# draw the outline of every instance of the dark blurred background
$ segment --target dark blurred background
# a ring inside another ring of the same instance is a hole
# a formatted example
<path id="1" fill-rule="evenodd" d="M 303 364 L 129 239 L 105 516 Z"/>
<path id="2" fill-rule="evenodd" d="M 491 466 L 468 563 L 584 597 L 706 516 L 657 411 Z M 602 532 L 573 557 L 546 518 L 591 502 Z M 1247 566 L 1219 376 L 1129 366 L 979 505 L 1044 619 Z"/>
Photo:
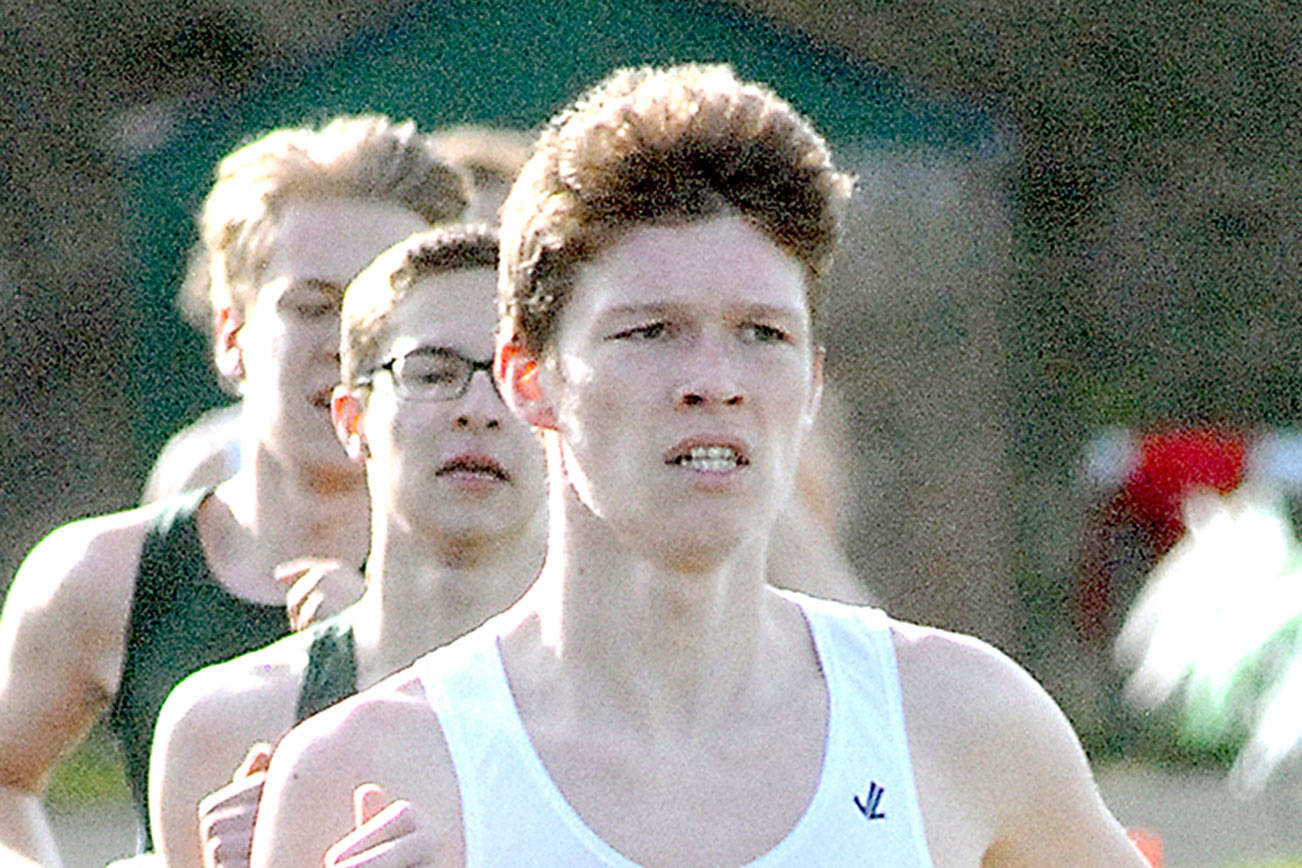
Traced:
<path id="1" fill-rule="evenodd" d="M 63 1 L 55 4 L 5 0 L 0 21 L 0 408 L 0 586 L 39 537 L 64 521 L 133 504 L 155 453 L 169 435 L 223 398 L 208 369 L 204 338 L 185 325 L 172 303 L 213 167 L 222 154 L 264 129 L 349 111 L 380 111 L 435 127 L 468 122 L 531 128 L 616 65 L 718 59 L 773 85 L 814 120 L 861 182 L 834 280 L 828 355 L 841 410 L 844 466 L 828 468 L 843 496 L 836 518 L 858 570 L 893 613 L 975 633 L 1000 645 L 1042 677 L 1090 737 L 1098 672 L 1081 666 L 1071 606 L 1088 493 L 1080 483 L 1082 455 L 1100 427 L 1208 423 L 1251 432 L 1298 422 L 1302 328 L 1297 295 L 1302 268 L 1302 6 L 1284 2 L 1034 2 L 829 0 L 567 0 L 342 3 L 334 0 Z"/>

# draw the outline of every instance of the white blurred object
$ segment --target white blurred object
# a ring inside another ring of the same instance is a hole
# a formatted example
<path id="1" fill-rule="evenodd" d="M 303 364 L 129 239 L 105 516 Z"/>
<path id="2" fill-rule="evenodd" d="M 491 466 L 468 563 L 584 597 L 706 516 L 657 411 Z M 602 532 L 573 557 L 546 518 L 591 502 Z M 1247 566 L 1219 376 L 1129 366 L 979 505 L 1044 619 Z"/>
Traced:
<path id="1" fill-rule="evenodd" d="M 1128 614 L 1114 649 L 1118 663 L 1132 672 L 1125 689 L 1127 700 L 1152 709 L 1179 693 L 1183 695 L 1185 727 L 1213 739 L 1232 731 L 1250 731 L 1250 738 L 1235 767 L 1234 782 L 1245 791 L 1259 787 L 1302 738 L 1302 649 L 1279 639 L 1302 620 L 1302 572 L 1298 566 L 1298 544 L 1276 489 L 1249 483 L 1227 495 L 1200 493 L 1189 497 L 1185 505 L 1186 535 L 1156 566 Z"/>

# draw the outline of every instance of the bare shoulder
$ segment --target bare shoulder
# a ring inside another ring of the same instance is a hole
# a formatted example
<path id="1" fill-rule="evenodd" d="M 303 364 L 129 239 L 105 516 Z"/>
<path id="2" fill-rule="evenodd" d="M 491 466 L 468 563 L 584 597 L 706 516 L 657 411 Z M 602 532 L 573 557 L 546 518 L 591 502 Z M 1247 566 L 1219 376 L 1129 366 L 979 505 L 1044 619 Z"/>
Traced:
<path id="1" fill-rule="evenodd" d="M 233 659 L 197 670 L 175 686 L 160 710 L 151 751 L 149 782 L 150 824 L 157 850 L 179 864 L 198 864 L 199 848 L 195 820 L 201 800 L 229 783 L 251 747 L 257 743 L 275 744 L 294 724 L 297 701 L 310 647 L 310 636 L 300 633 Z"/>
<path id="2" fill-rule="evenodd" d="M 892 623 L 908 737 L 929 845 L 936 863 L 977 859 L 984 865 L 1027 864 L 1142 865 L 1117 822 L 1103 804 L 1084 753 L 1068 720 L 1045 690 L 1022 667 L 994 647 L 974 637 L 901 622 Z"/>
<path id="3" fill-rule="evenodd" d="M 919 701 L 935 705 L 949 712 L 964 708 L 974 722 L 988 716 L 992 723 L 1025 713 L 1040 714 L 1057 707 L 1035 680 L 1019 665 L 992 645 L 972 636 L 899 621 L 892 621 L 891 626 L 903 690 L 913 698 L 915 705 Z M 1011 700 L 1023 700 L 1029 704 L 1029 708 Z"/>
<path id="4" fill-rule="evenodd" d="M 189 704 L 236 702 L 272 702 L 281 697 L 296 697 L 307 667 L 309 653 L 315 634 L 314 630 L 304 630 L 284 637 L 270 644 L 222 662 L 207 666 L 192 673 L 177 685 L 166 703 Z"/>
<path id="5" fill-rule="evenodd" d="M 82 603 L 121 603 L 124 596 L 128 604 L 144 538 L 151 521 L 157 517 L 162 507 L 152 505 L 73 521 L 54 530 L 38 543 L 23 561 L 17 573 L 6 604 L 34 608 L 64 604 L 69 606 L 68 615 L 85 614 L 87 620 L 95 620 L 99 615 L 100 605 L 91 612 L 82 611 Z"/>
<path id="6" fill-rule="evenodd" d="M 187 748 L 202 755 L 213 750 L 221 755 L 212 759 L 228 776 L 251 742 L 258 740 L 274 742 L 292 726 L 298 697 L 307 664 L 311 635 L 310 631 L 290 635 L 270 645 L 223 662 L 205 667 L 187 676 L 170 693 L 160 712 L 156 731 L 154 752 Z M 239 754 L 228 762 L 223 761 L 232 750 Z"/>
<path id="7" fill-rule="evenodd" d="M 76 743 L 117 690 L 137 565 L 145 531 L 158 509 L 151 507 L 75 521 L 52 532 L 31 551 L 15 575 L 0 615 L 0 777 L 31 792 L 38 792 L 50 767 L 65 749 Z"/>
<path id="8" fill-rule="evenodd" d="M 422 815 L 432 819 L 435 838 L 459 853 L 461 846 L 460 804 L 455 774 L 438 721 L 426 697 L 422 681 L 414 669 L 406 669 L 294 726 L 277 747 L 267 778 L 255 836 L 253 865 L 318 863 L 327 848 L 352 828 L 352 789 L 363 783 L 379 783 L 392 798 L 410 800 Z"/>
<path id="9" fill-rule="evenodd" d="M 160 506 L 150 506 L 78 520 L 57 528 L 37 544 L 21 564 L 10 587 L 0 623 L 0 656 L 9 668 L 17 668 L 20 657 L 33 657 L 31 671 L 41 673 L 41 660 L 53 664 L 79 657 L 80 674 L 94 679 L 107 696 L 115 691 L 121 652 L 143 540 L 151 521 L 158 515 Z M 58 647 L 48 647 L 50 637 L 58 637 Z"/>
<path id="10" fill-rule="evenodd" d="M 157 456 L 142 496 L 142 502 L 148 502 L 196 487 L 216 485 L 229 477 L 236 469 L 230 457 L 231 445 L 237 440 L 240 404 L 236 403 L 205 412 L 195 422 L 179 431 L 169 439 Z"/>
<path id="11" fill-rule="evenodd" d="M 911 742 L 916 742 L 915 752 L 923 765 L 934 755 L 945 757 L 953 775 L 972 773 L 986 780 L 993 770 L 1006 769 L 1010 780 L 999 782 L 1000 788 L 1025 777 L 1026 764 L 1037 760 L 1054 768 L 1064 764 L 1083 770 L 1085 761 L 1069 723 L 1048 694 L 1023 668 L 994 647 L 974 637 L 902 622 L 892 622 L 901 688 Z"/>

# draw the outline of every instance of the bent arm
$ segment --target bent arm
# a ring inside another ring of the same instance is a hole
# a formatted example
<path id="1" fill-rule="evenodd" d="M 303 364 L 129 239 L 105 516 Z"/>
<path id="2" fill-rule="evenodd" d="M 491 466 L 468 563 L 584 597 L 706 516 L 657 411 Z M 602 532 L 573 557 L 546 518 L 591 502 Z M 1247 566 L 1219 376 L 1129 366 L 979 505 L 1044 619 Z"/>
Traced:
<path id="1" fill-rule="evenodd" d="M 1068 721 L 1042 687 L 1015 662 L 975 638 L 896 623 L 896 647 L 908 734 L 928 846 L 936 864 L 979 862 L 985 868 L 1050 865 L 1145 868 L 1141 856 L 1102 801 L 1082 749 Z"/>
<path id="2" fill-rule="evenodd" d="M 322 725 L 322 718 L 334 716 L 331 709 L 292 729 L 277 747 L 267 774 L 254 830 L 250 859 L 250 866 L 322 865 L 328 848 L 352 830 L 352 756 L 346 735 L 334 726 Z"/>
<path id="3" fill-rule="evenodd" d="M 1019 763 L 1025 780 L 1018 800 L 1010 802 L 999 831 L 999 838 L 987 853 L 986 866 L 1066 865 L 1147 868 L 1145 860 L 1103 801 L 1080 743 L 1065 716 L 1043 690 L 1025 675 L 1028 685 L 1010 724 L 1021 731 L 1020 744 L 1005 751 L 1004 762 Z"/>
<path id="4" fill-rule="evenodd" d="M 75 525 L 56 530 L 32 551 L 15 576 L 0 614 L 0 801 L 0 844 L 43 863 L 58 864 L 52 837 L 41 803 L 48 773 L 61 755 L 78 743 L 115 690 L 134 570 L 128 573 L 125 589 L 115 567 L 120 566 L 121 539 L 103 540 Z"/>
<path id="5" fill-rule="evenodd" d="M 0 785 L 0 863 L 6 864 L 56 866 L 61 864 L 53 836 L 39 795 L 11 787 Z"/>
<path id="6" fill-rule="evenodd" d="M 421 840 L 438 842 L 437 864 L 460 864 L 463 850 L 459 796 L 453 768 L 436 719 L 416 682 L 402 673 L 324 711 L 291 730 L 275 750 L 264 788 L 254 833 L 251 866 L 320 865 L 328 850 L 354 829 L 353 794 L 356 787 L 373 782 L 396 798 L 408 801 L 423 819 L 418 830 Z"/>

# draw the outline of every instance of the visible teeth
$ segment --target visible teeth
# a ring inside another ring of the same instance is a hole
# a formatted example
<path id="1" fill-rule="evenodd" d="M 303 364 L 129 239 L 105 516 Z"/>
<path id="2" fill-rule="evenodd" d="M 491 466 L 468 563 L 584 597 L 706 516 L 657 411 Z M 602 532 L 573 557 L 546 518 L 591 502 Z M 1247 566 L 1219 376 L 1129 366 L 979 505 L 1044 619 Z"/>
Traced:
<path id="1" fill-rule="evenodd" d="M 698 446 L 690 449 L 680 460 L 680 464 L 690 464 L 695 468 L 707 471 L 721 472 L 733 469 L 738 465 L 738 455 L 732 448 L 724 446 Z"/>

